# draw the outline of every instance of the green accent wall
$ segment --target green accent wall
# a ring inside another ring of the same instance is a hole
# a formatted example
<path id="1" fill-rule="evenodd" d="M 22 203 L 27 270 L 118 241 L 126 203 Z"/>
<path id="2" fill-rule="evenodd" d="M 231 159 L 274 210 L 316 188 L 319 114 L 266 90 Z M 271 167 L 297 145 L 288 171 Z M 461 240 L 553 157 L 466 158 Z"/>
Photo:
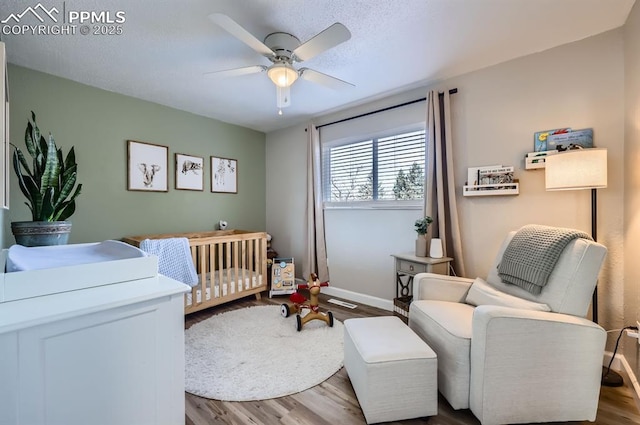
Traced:
<path id="1" fill-rule="evenodd" d="M 220 219 L 228 220 L 230 228 L 264 231 L 266 226 L 265 165 L 265 134 L 257 131 L 96 88 L 21 67 L 9 65 L 10 125 L 11 142 L 24 149 L 24 133 L 31 109 L 36 113 L 38 126 L 43 134 L 51 132 L 65 155 L 75 145 L 79 181 L 83 184 L 82 193 L 76 200 L 76 212 L 70 219 L 73 224 L 70 243 L 93 242 L 139 234 L 213 230 Z M 127 191 L 127 139 L 169 146 L 168 192 Z M 175 190 L 175 153 L 204 157 L 204 191 Z M 238 194 L 224 194 L 211 192 L 211 155 L 238 160 Z M 4 225 L 3 246 L 15 243 L 10 229 L 10 221 L 31 221 L 31 214 L 20 191 L 12 168 L 10 186 L 10 209 L 2 214 Z"/>

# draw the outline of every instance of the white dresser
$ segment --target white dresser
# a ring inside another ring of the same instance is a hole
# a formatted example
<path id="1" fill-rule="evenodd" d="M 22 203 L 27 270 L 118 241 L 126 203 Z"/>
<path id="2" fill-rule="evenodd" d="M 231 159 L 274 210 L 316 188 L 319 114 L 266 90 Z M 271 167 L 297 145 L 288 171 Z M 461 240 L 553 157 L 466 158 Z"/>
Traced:
<path id="1" fill-rule="evenodd" d="M 77 286 L 79 281 L 100 282 L 94 286 L 10 301 L 0 302 L 0 425 L 65 425 L 184 424 L 184 332 L 183 295 L 188 286 L 150 271 L 156 263 L 156 258 L 141 258 L 29 272 L 0 274 L 0 293 L 11 293 L 10 279 L 22 280 L 23 284 L 38 287 L 38 282 L 30 281 L 29 276 L 52 276 L 51 285 L 61 290 L 61 277 L 65 275 L 70 287 Z M 109 283 L 109 274 L 118 281 Z"/>

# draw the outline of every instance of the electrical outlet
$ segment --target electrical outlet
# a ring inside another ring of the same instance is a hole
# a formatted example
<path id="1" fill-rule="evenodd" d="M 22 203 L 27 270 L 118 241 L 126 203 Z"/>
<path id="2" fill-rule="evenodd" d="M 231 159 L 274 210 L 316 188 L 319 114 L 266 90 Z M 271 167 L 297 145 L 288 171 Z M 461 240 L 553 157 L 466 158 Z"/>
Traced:
<path id="1" fill-rule="evenodd" d="M 640 321 L 637 321 L 637 326 L 639 330 L 626 329 L 626 332 L 627 336 L 634 338 L 636 338 L 638 341 L 639 346 L 640 344 Z"/>

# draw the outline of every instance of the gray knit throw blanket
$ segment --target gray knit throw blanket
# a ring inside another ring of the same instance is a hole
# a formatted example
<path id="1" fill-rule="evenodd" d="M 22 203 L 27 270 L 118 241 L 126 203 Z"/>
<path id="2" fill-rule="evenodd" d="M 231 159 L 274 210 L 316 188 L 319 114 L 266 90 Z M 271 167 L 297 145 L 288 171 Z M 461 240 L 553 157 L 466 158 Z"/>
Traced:
<path id="1" fill-rule="evenodd" d="M 574 239 L 581 238 L 592 240 L 591 236 L 584 232 L 571 229 L 550 227 L 539 225 L 527 225 L 517 231 L 507 247 L 498 268 L 498 274 L 504 282 L 516 285 L 535 295 L 540 294 L 566 245 Z"/>

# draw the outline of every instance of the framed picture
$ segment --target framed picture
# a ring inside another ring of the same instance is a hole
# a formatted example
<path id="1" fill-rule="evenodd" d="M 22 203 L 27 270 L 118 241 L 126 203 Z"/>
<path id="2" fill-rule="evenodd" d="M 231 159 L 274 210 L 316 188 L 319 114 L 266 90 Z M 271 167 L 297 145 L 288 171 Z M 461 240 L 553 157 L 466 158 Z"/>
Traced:
<path id="1" fill-rule="evenodd" d="M 212 156 L 211 157 L 211 192 L 230 193 L 237 193 L 237 174 L 238 176 L 237 160 Z"/>
<path id="2" fill-rule="evenodd" d="M 176 173 L 175 188 L 181 190 L 188 190 L 203 191 L 204 188 L 203 164 L 205 158 L 177 153 L 175 153 L 175 169 Z"/>
<path id="3" fill-rule="evenodd" d="M 133 191 L 147 191 L 168 192 L 168 147 L 144 142 L 128 140 L 127 156 L 128 158 L 128 185 L 127 189 Z"/>

